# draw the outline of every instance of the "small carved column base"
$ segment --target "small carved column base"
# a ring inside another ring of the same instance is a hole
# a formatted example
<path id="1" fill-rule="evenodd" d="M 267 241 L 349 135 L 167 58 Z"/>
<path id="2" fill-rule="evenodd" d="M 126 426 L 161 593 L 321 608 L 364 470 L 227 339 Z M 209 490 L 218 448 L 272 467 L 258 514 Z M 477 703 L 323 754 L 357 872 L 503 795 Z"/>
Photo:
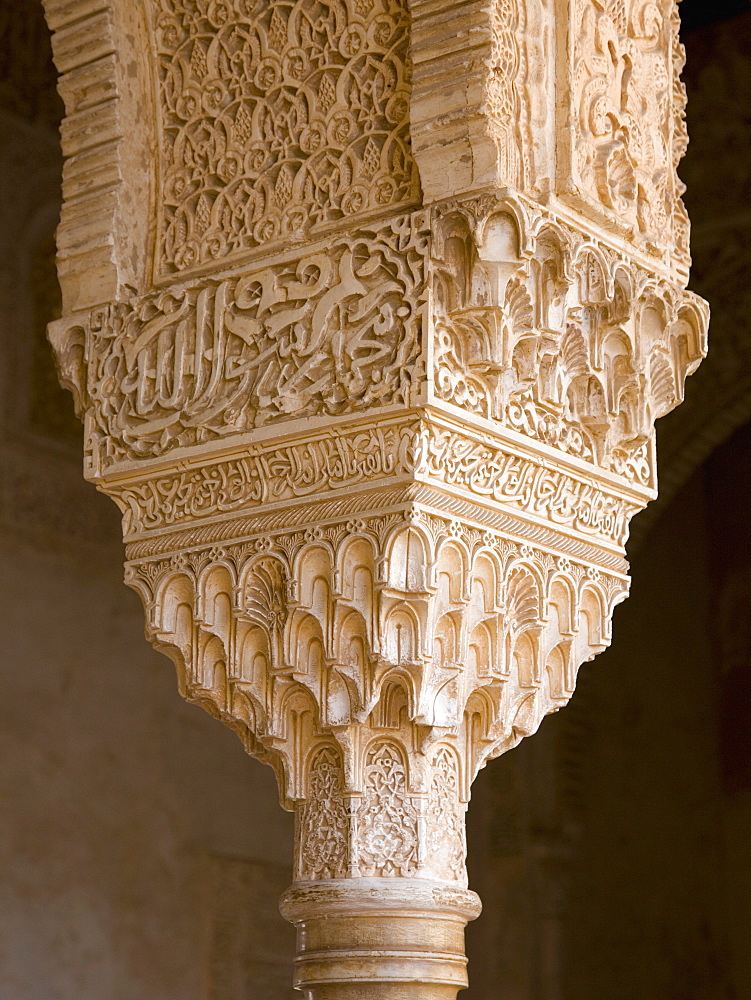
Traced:
<path id="1" fill-rule="evenodd" d="M 401 878 L 360 878 L 294 884 L 284 895 L 280 904 L 281 913 L 297 927 L 297 953 L 294 983 L 307 1000 L 456 1000 L 457 992 L 468 985 L 464 939 L 465 924 L 479 915 L 481 907 L 479 897 L 471 891 L 440 882 Z"/>

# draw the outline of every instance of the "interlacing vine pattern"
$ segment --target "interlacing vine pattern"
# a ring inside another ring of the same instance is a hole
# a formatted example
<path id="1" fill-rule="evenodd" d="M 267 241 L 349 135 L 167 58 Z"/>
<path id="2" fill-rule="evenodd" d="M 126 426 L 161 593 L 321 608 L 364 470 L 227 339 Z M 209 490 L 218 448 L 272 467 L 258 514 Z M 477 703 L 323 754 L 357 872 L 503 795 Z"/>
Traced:
<path id="1" fill-rule="evenodd" d="M 298 877 L 302 879 L 330 878 L 343 877 L 347 872 L 348 838 L 347 813 L 343 798 L 343 787 L 341 763 L 337 752 L 333 747 L 324 746 L 315 753 L 312 759 L 308 780 L 308 792 L 299 821 L 299 843 L 300 859 Z"/>
<path id="2" fill-rule="evenodd" d="M 455 879 L 461 880 L 466 877 L 465 863 L 466 851 L 465 820 L 465 807 L 461 801 L 457 763 L 455 758 L 447 748 L 441 747 L 432 762 L 432 777 L 428 805 L 427 823 L 429 828 L 428 847 L 431 865 L 439 871 L 450 872 Z"/>
<path id="3" fill-rule="evenodd" d="M 419 180 L 409 145 L 409 22 L 406 5 L 392 0 L 151 0 L 158 56 L 162 180 L 157 268 L 163 273 L 182 272 L 281 241 L 299 241 L 318 228 L 364 212 L 384 212 L 419 200 Z"/>
<path id="4" fill-rule="evenodd" d="M 415 874 L 417 866 L 417 814 L 408 794 L 405 764 L 400 750 L 396 745 L 385 742 L 370 750 L 366 764 L 365 794 L 358 815 L 358 828 L 359 866 L 361 875 L 402 876 Z"/>

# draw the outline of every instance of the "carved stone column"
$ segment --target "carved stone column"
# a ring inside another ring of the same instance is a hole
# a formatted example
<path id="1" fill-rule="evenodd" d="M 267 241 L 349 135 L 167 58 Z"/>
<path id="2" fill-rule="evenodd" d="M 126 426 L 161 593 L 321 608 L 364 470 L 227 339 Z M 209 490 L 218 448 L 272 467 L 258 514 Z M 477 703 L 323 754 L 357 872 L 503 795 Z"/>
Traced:
<path id="1" fill-rule="evenodd" d="M 47 0 L 68 111 L 69 201 L 61 232 L 66 315 L 49 334 L 86 428 L 86 475 L 122 509 L 127 581 L 143 597 L 150 640 L 174 661 L 182 694 L 234 728 L 249 752 L 276 769 L 283 806 L 296 814 L 295 880 L 281 907 L 299 931 L 296 982 L 310 1000 L 449 1000 L 466 982 L 463 927 L 480 909 L 466 882 L 464 819 L 473 777 L 490 759 L 512 748 L 571 698 L 579 667 L 609 643 L 612 610 L 629 588 L 624 550 L 630 518 L 656 494 L 653 421 L 681 401 L 684 379 L 705 353 L 707 306 L 686 290 L 688 228 L 675 169 L 685 144 L 677 16 L 673 0 L 477 0 L 454 6 L 425 0 L 148 0 L 143 18 L 127 3 Z M 112 110 L 112 129 L 96 143 L 85 125 L 97 100 Z M 86 32 L 102 14 L 110 48 L 86 57 Z M 98 204 L 110 211 L 111 242 L 87 229 Z M 107 197 L 95 186 L 109 163 Z"/>

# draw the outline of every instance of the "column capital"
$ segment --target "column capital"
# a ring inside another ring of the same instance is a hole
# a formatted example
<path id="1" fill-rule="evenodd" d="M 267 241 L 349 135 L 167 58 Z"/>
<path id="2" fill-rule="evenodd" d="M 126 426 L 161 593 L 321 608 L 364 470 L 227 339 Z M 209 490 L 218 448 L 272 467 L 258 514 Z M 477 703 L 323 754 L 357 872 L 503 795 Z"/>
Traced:
<path id="1" fill-rule="evenodd" d="M 707 306 L 687 289 L 689 232 L 676 168 L 686 143 L 677 8 L 673 0 L 497 0 L 449 6 L 432 0 L 149 0 L 142 18 L 123 18 L 123 0 L 102 1 L 109 40 L 94 76 L 117 90 L 115 131 L 92 151 L 85 128 L 71 131 L 73 202 L 105 175 L 111 217 L 123 223 L 107 256 L 107 287 L 118 291 L 103 303 L 81 266 L 80 286 L 49 335 L 85 426 L 85 473 L 122 509 L 127 581 L 143 597 L 149 638 L 175 662 L 181 692 L 236 730 L 248 751 L 275 767 L 283 805 L 296 813 L 295 886 L 283 904 L 300 931 L 299 983 L 314 1000 L 346 1000 L 367 980 L 370 996 L 453 997 L 465 976 L 456 939 L 440 958 L 441 920 L 458 933 L 476 909 L 466 890 L 464 814 L 477 770 L 533 732 L 572 697 L 579 668 L 609 644 L 612 610 L 629 590 L 625 546 L 630 518 L 657 494 L 654 421 L 682 401 L 684 382 L 706 353 Z M 433 958 L 406 954 L 387 924 L 403 893 L 421 921 L 436 922 Z M 84 125 L 90 67 L 61 28 L 56 47 L 66 62 L 69 119 Z M 383 911 L 367 933 L 392 956 L 392 975 L 370 947 L 371 979 L 357 979 L 347 958 L 376 900 Z M 148 196 L 123 136 L 133 122 L 135 149 L 150 149 Z M 148 85 L 122 90 L 123 62 L 148 65 Z M 84 216 L 69 212 L 61 233 L 85 234 Z"/>

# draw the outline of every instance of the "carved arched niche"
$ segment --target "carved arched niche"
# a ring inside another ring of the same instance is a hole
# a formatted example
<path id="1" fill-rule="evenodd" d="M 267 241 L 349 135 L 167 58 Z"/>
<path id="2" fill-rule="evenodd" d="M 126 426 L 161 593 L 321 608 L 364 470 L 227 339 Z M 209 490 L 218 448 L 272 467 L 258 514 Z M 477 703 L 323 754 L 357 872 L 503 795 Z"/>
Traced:
<path id="1" fill-rule="evenodd" d="M 462 930 L 479 905 L 466 885 L 464 815 L 476 770 L 526 737 L 573 696 L 578 668 L 609 644 L 611 612 L 629 589 L 624 549 L 630 518 L 656 494 L 654 420 L 681 401 L 684 381 L 705 353 L 707 305 L 685 290 L 687 230 L 675 168 L 685 143 L 676 6 L 672 3 L 512 0 L 450 8 L 376 0 L 151 0 L 144 4 L 47 1 L 65 104 L 66 206 L 58 239 L 65 316 L 49 329 L 61 371 L 85 424 L 85 474 L 117 502 L 123 514 L 127 581 L 143 596 L 149 638 L 176 663 L 181 693 L 232 727 L 250 752 L 275 767 L 283 805 L 297 814 L 296 880 L 282 909 L 301 928 L 296 982 L 312 1000 L 351 1000 L 354 996 L 452 998 L 466 981 Z"/>

